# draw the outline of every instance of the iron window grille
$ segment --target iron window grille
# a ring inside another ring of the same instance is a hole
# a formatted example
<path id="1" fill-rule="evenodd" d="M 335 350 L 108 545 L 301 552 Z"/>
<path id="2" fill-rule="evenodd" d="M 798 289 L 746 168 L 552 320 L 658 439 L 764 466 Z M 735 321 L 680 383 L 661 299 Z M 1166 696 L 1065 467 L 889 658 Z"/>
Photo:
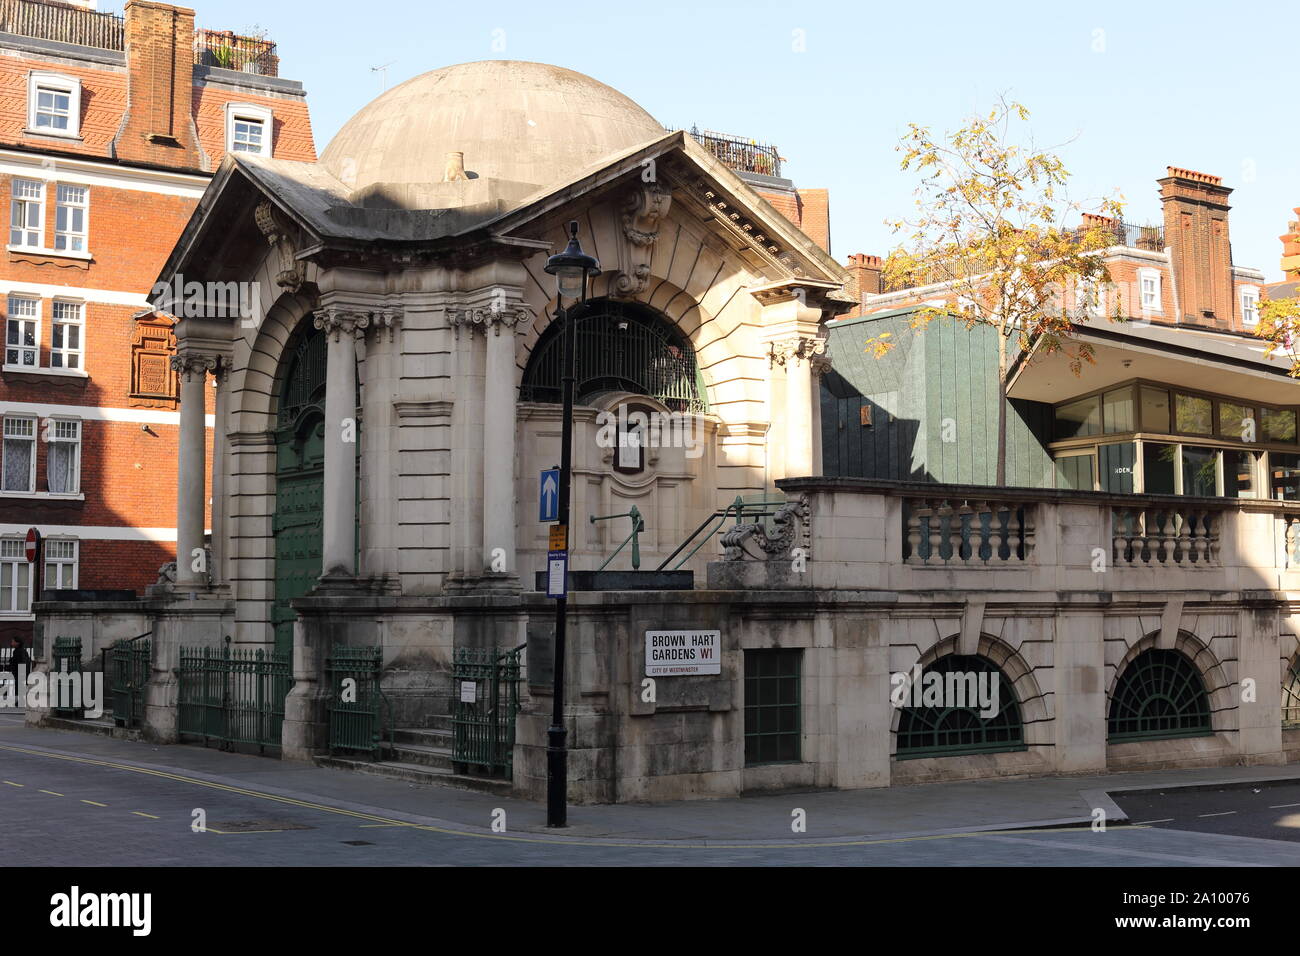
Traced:
<path id="1" fill-rule="evenodd" d="M 982 716 L 978 702 L 970 702 L 974 706 L 948 706 L 953 700 L 937 706 L 905 706 L 901 708 L 897 736 L 896 759 L 902 759 L 1000 752 L 1021 751 L 1026 749 L 1019 705 L 1013 688 L 1006 676 L 993 662 L 981 656 L 949 654 L 936 660 L 922 669 L 918 694 L 924 692 L 926 675 L 937 674 L 943 677 L 946 696 L 949 679 L 947 675 L 961 675 L 965 687 L 985 685 L 996 675 L 998 683 L 997 712 L 988 717 Z M 955 686 L 959 679 L 954 676 L 951 682 Z"/>
<path id="2" fill-rule="evenodd" d="M 597 299 L 569 311 L 575 330 L 575 403 L 580 404 L 604 392 L 625 392 L 648 396 L 661 402 L 672 412 L 702 414 L 708 411 L 706 393 L 693 350 L 684 336 L 656 313 L 642 306 Z M 563 355 L 564 351 L 563 322 L 553 322 L 541 335 L 525 369 L 521 389 L 521 401 L 557 404 L 562 403 Z"/>
<path id="3" fill-rule="evenodd" d="M 1150 649 L 1136 656 L 1121 674 L 1111 698 L 1108 726 L 1110 742 L 1143 739 L 1161 739 L 1207 735 L 1212 733 L 1208 698 L 1200 674 L 1186 656 L 1175 650 Z"/>
<path id="4" fill-rule="evenodd" d="M 761 649 L 744 651 L 745 681 L 744 702 L 745 736 L 745 766 L 801 761 L 801 676 L 802 650 Z"/>
<path id="5" fill-rule="evenodd" d="M 1300 654 L 1290 662 L 1282 690 L 1282 724 L 1284 728 L 1300 728 Z"/>

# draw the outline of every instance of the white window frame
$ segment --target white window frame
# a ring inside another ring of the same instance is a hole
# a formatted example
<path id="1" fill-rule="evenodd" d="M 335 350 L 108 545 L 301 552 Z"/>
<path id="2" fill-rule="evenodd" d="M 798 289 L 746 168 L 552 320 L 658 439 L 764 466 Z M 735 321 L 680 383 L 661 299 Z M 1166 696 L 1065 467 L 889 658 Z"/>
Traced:
<path id="1" fill-rule="evenodd" d="M 0 617 L 11 618 L 28 618 L 32 616 L 31 608 L 34 595 L 35 573 L 35 566 L 26 560 L 25 551 L 25 540 L 20 537 L 2 537 L 0 541 L 0 569 L 9 566 L 9 572 L 13 585 L 13 594 L 16 599 L 20 593 L 16 584 L 19 568 L 25 564 L 27 568 L 26 607 L 22 608 L 12 607 L 15 602 L 11 600 L 10 606 L 0 606 Z"/>
<path id="2" fill-rule="evenodd" d="M 55 187 L 54 251 L 64 254 L 88 255 L 88 246 L 90 203 L 90 186 L 72 183 L 57 183 Z M 68 218 L 70 224 L 74 210 L 82 210 L 82 227 L 80 231 L 69 229 L 60 231 L 58 223 L 59 211 L 65 208 L 69 210 Z M 83 190 L 84 200 L 80 202 L 64 201 L 63 196 L 64 189 L 71 190 Z M 63 248 L 59 245 L 61 239 L 69 239 L 69 245 Z M 80 248 L 75 248 L 73 243 L 80 242 Z"/>
<path id="3" fill-rule="evenodd" d="M 1138 310 L 1143 314 L 1163 313 L 1162 296 L 1162 276 L 1160 270 L 1151 268 L 1142 268 L 1137 271 L 1138 283 Z M 1152 282 L 1153 290 L 1153 304 L 1148 305 L 1146 298 L 1146 284 L 1148 280 Z"/>
<path id="4" fill-rule="evenodd" d="M 11 293 L 6 297 L 5 304 L 4 361 L 3 368 L 7 370 L 26 371 L 34 371 L 40 369 L 40 353 L 42 340 L 41 301 L 38 297 Z M 20 345 L 11 346 L 20 352 L 19 361 L 15 363 L 9 363 L 9 326 L 11 322 L 30 323 L 34 325 L 35 346 Z M 30 316 L 26 315 L 14 315 L 12 304 L 16 301 L 35 303 L 35 314 Z M 21 361 L 21 353 L 34 352 L 34 363 L 28 364 Z"/>
<path id="5" fill-rule="evenodd" d="M 1243 327 L 1253 328 L 1259 324 L 1260 289 L 1257 285 L 1241 286 L 1239 293 L 1239 298 Z M 1253 319 L 1249 317 L 1253 314 Z"/>
<path id="6" fill-rule="evenodd" d="M 28 105 L 27 132 L 36 133 L 43 135 L 79 139 L 80 131 L 81 82 L 77 78 L 51 72 L 34 71 L 29 74 L 28 85 Z M 42 89 L 67 95 L 69 99 L 68 126 L 66 130 L 53 127 L 38 125 L 37 118 L 39 111 L 39 93 Z"/>
<path id="7" fill-rule="evenodd" d="M 10 242 L 7 246 L 11 249 L 41 249 L 44 241 L 44 205 L 46 197 L 46 182 L 39 180 L 15 177 L 11 182 Z M 29 206 L 35 206 L 37 211 L 37 224 L 35 228 L 29 227 L 26 221 L 28 217 L 24 212 L 24 226 L 17 228 L 25 241 L 29 232 L 35 232 L 36 240 L 35 244 L 24 241 L 16 244 L 12 241 L 14 228 L 13 221 L 15 209 L 21 204 L 25 210 Z M 19 185 L 28 185 L 37 187 L 38 196 L 19 196 Z"/>
<path id="8" fill-rule="evenodd" d="M 79 540 L 74 538 L 45 538 L 42 559 L 42 590 L 52 590 L 59 589 L 51 584 L 49 570 L 51 565 L 70 566 L 71 582 L 66 589 L 77 590 L 79 578 Z M 63 554 L 52 554 L 52 552 L 65 550 L 65 548 L 71 552 L 70 556 Z"/>
<path id="9" fill-rule="evenodd" d="M 226 152 L 244 152 L 268 157 L 272 155 L 273 113 L 269 108 L 252 104 L 238 103 L 226 104 Z M 236 151 L 235 126 L 238 120 L 261 123 L 262 129 L 262 139 L 260 152 L 246 149 Z"/>
<path id="10" fill-rule="evenodd" d="M 35 493 L 37 447 L 36 442 L 38 422 L 34 415 L 4 415 L 0 429 L 0 495 L 30 495 Z M 4 475 L 8 473 L 4 468 L 4 443 L 11 440 L 24 440 L 30 442 L 30 463 L 27 488 L 21 489 L 9 489 L 3 487 Z M 10 423 L 20 421 L 30 423 L 30 434 L 21 434 L 16 428 L 14 434 L 10 435 Z"/>
<path id="11" fill-rule="evenodd" d="M 51 318 L 52 331 L 49 364 L 50 370 L 72 374 L 85 374 L 86 325 L 85 318 L 85 303 L 80 300 L 63 299 L 57 298 L 52 301 Z M 76 327 L 78 331 L 78 347 L 74 349 L 67 346 L 67 337 L 64 335 L 64 345 L 60 348 L 55 345 L 56 337 L 55 332 L 61 327 Z M 77 317 L 72 320 L 60 318 L 60 308 L 75 308 Z M 75 359 L 75 364 L 68 364 L 68 359 Z"/>
<path id="12" fill-rule="evenodd" d="M 82 460 L 82 443 L 83 431 L 81 419 L 55 418 L 48 418 L 42 424 L 43 437 L 47 444 L 70 444 L 74 446 L 74 466 L 69 489 L 56 492 L 50 486 L 51 471 L 49 449 L 47 449 L 46 473 L 47 479 L 47 491 L 52 495 L 58 497 L 75 497 L 81 494 L 80 479 Z"/>

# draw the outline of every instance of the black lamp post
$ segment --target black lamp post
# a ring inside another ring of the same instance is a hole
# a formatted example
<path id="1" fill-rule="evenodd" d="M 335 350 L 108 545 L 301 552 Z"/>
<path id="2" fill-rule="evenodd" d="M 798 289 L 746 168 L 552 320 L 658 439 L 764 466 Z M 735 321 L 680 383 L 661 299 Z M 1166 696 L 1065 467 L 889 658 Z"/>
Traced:
<path id="1" fill-rule="evenodd" d="M 563 305 L 566 297 L 579 303 L 586 301 L 588 275 L 599 273 L 599 261 L 584 253 L 578 240 L 578 222 L 573 220 L 569 225 L 570 239 L 564 251 L 548 259 L 545 272 L 557 278 L 557 317 L 563 320 L 564 350 L 562 387 L 563 407 L 558 514 L 558 525 L 564 529 L 565 561 L 565 579 L 556 603 L 554 654 L 553 715 L 548 732 L 547 765 L 547 824 L 550 828 L 567 826 L 567 734 L 564 722 L 564 692 L 568 554 L 568 531 L 570 512 L 570 487 L 575 369 L 575 336 L 569 309 Z"/>

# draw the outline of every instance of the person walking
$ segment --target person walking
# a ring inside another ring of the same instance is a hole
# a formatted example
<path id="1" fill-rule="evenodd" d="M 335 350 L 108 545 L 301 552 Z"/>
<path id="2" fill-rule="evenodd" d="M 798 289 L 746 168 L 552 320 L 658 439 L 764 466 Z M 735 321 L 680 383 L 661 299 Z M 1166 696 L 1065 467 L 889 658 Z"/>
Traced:
<path id="1" fill-rule="evenodd" d="M 7 668 L 17 684 L 19 674 L 19 668 L 29 668 L 31 659 L 21 638 L 15 635 L 11 641 L 13 650 Z"/>

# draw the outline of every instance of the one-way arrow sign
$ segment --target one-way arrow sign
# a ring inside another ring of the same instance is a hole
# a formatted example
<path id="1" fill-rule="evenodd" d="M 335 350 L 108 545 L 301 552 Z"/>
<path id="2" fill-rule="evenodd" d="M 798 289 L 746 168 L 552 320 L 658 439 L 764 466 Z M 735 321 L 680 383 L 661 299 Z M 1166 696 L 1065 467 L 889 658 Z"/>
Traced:
<path id="1" fill-rule="evenodd" d="M 545 523 L 558 521 L 559 501 L 559 469 L 541 470 L 539 485 L 539 521 Z"/>

